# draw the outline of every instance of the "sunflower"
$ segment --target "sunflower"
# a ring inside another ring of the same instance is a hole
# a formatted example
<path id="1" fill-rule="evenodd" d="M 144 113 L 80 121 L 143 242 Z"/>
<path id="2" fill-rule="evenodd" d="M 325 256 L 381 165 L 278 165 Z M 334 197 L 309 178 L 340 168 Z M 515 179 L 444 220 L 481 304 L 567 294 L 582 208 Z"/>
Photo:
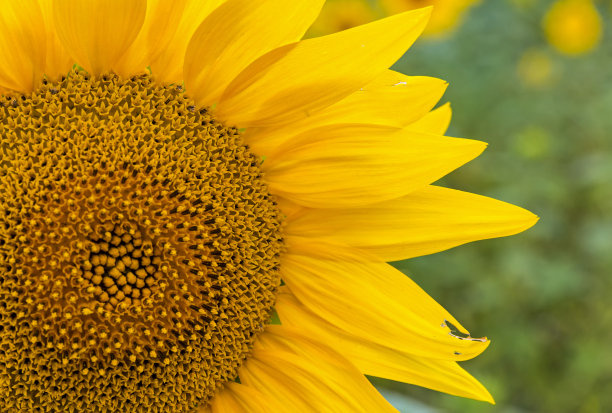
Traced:
<path id="1" fill-rule="evenodd" d="M 530 212 L 495 200 L 430 184 L 483 152 L 485 143 L 443 136 L 451 116 L 448 104 L 433 110 L 447 84 L 434 78 L 406 76 L 388 69 L 416 39 L 427 23 L 430 9 L 416 10 L 324 37 L 299 41 L 321 8 L 323 1 L 179 0 L 24 0 L 4 2 L 0 12 L 0 85 L 3 95 L 0 104 L 0 391 L 4 412 L 61 412 L 394 411 L 364 376 L 389 378 L 453 394 L 493 402 L 488 392 L 456 363 L 479 355 L 490 342 L 474 337 L 411 280 L 385 262 L 429 254 L 475 240 L 513 234 L 532 226 L 536 219 Z"/>

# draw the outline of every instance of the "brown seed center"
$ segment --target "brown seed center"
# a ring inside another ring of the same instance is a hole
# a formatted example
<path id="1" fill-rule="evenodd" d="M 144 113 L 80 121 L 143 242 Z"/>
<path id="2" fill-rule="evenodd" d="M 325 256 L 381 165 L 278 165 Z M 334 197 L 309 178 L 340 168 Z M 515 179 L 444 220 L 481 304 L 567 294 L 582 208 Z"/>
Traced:
<path id="1" fill-rule="evenodd" d="M 47 83 L 29 96 L 5 96 L 0 107 L 0 397 L 9 411 L 53 412 L 154 411 L 188 412 L 208 402 L 222 384 L 235 378 L 258 333 L 268 321 L 279 282 L 279 255 L 282 249 L 281 216 L 263 182 L 258 160 L 242 143 L 239 132 L 216 121 L 206 110 L 198 110 L 179 88 L 158 86 L 149 75 L 123 80 L 112 74 L 93 79 L 83 72 L 74 71 L 56 84 Z"/>

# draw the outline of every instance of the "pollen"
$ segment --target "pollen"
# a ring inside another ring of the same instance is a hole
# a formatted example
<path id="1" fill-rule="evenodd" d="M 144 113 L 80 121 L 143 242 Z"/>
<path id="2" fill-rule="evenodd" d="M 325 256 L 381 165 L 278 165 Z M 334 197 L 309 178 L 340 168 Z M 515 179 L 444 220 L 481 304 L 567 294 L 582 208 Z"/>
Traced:
<path id="1" fill-rule="evenodd" d="M 32 94 L 3 96 L 0 105 L 0 399 L 6 412 L 191 412 L 207 403 L 226 382 L 235 379 L 256 338 L 270 318 L 280 280 L 278 259 L 283 247 L 281 215 L 263 180 L 258 158 L 244 145 L 237 129 L 218 122 L 207 109 L 197 109 L 180 87 L 159 85 L 149 74 L 123 79 L 113 74 L 94 77 L 75 69 L 57 83 L 46 82 Z"/>

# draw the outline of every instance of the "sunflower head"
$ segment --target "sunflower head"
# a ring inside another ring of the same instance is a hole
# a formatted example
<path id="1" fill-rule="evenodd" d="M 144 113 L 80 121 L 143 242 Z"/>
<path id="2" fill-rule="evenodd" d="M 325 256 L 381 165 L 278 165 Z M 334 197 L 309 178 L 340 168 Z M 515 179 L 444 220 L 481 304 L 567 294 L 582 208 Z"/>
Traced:
<path id="1" fill-rule="evenodd" d="M 30 95 L 7 95 L 0 106 L 0 134 L 2 141 L 0 220 L 1 325 L 0 345 L 5 365 L 20 366 L 20 374 L 9 374 L 11 384 L 25 392 L 4 395 L 10 404 L 28 410 L 52 408 L 58 399 L 82 410 L 99 403 L 132 412 L 137 406 L 133 400 L 145 400 L 149 409 L 169 409 L 168 400 L 185 399 L 172 409 L 181 412 L 211 398 L 221 383 L 234 379 L 256 336 L 267 322 L 280 281 L 278 266 L 282 247 L 280 214 L 261 179 L 260 162 L 244 145 L 236 129 L 219 124 L 206 109 L 197 109 L 178 87 L 157 85 L 148 74 L 123 79 L 113 74 L 94 76 L 74 69 L 58 83 L 46 82 Z"/>
<path id="2" fill-rule="evenodd" d="M 448 104 L 432 111 L 447 85 L 438 79 L 406 76 L 388 69 L 424 30 L 430 10 L 409 12 L 324 37 L 300 40 L 322 7 L 323 0 L 87 0 L 8 0 L 0 10 L 0 396 L 3 412 L 231 412 L 324 411 L 387 412 L 393 409 L 365 378 L 365 374 L 404 381 L 463 396 L 493 401 L 487 390 L 455 363 L 483 352 L 489 341 L 473 337 L 447 312 L 388 262 L 440 251 L 469 241 L 517 233 L 536 222 L 532 214 L 501 202 L 429 185 L 482 152 L 484 143 L 443 136 L 451 116 Z M 270 326 L 274 311 L 283 324 Z"/>

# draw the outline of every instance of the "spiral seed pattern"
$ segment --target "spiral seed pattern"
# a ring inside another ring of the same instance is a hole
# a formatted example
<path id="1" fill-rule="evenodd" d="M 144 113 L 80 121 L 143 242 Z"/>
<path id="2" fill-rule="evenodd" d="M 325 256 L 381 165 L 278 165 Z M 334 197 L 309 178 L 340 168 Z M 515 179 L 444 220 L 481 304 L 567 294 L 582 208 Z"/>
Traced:
<path id="1" fill-rule="evenodd" d="M 157 85 L 149 74 L 124 80 L 112 74 L 96 77 L 74 70 L 58 83 L 46 83 L 31 95 L 3 96 L 0 105 L 0 397 L 3 412 L 188 412 L 207 403 L 224 383 L 233 379 L 257 336 L 269 319 L 279 284 L 279 256 L 283 248 L 281 216 L 263 181 L 258 160 L 242 142 L 239 132 L 216 121 L 206 109 L 197 110 L 179 87 Z"/>

